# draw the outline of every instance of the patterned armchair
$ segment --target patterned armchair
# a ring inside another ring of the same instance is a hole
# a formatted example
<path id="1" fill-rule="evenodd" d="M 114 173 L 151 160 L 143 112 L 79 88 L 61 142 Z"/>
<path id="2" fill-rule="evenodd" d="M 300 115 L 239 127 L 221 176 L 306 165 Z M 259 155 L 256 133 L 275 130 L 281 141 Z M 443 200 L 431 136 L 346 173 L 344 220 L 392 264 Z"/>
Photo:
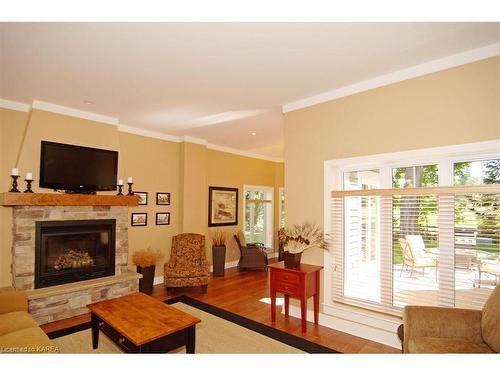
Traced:
<path id="1" fill-rule="evenodd" d="M 202 286 L 203 293 L 206 293 L 210 274 L 209 267 L 206 259 L 205 236 L 193 233 L 186 233 L 173 236 L 171 254 L 169 262 L 164 264 L 164 284 L 166 288 L 173 287 L 179 287 Z"/>

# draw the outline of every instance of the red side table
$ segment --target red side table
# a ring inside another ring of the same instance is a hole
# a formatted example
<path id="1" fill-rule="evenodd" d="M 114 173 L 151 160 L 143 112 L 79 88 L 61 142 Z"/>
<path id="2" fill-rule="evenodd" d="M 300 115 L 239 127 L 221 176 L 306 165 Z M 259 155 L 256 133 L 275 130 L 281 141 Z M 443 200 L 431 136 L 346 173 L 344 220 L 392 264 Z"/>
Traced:
<path id="1" fill-rule="evenodd" d="M 319 307 L 320 283 L 320 272 L 323 267 L 314 265 L 305 264 L 301 264 L 298 269 L 284 268 L 284 262 L 278 262 L 268 266 L 270 270 L 270 284 L 271 312 L 272 322 L 276 322 L 276 293 L 280 293 L 284 294 L 285 306 L 285 316 L 289 317 L 289 298 L 291 297 L 300 299 L 301 303 L 301 309 L 302 331 L 306 332 L 307 310 L 307 299 L 313 295 L 314 301 L 314 323 L 318 325 Z"/>

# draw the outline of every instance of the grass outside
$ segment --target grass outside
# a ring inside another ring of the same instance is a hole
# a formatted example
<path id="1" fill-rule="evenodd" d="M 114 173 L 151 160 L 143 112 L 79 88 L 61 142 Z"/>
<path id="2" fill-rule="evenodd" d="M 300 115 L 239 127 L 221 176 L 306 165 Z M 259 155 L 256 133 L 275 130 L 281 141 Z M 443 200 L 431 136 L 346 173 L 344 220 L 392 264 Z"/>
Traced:
<path id="1" fill-rule="evenodd" d="M 493 255 L 500 253 L 499 245 L 478 244 L 480 245 L 471 245 L 468 247 L 469 249 L 487 252 Z M 393 264 L 403 264 L 403 256 L 402 249 L 397 239 L 393 244 Z M 437 248 L 438 246 L 437 241 L 426 241 L 425 244 L 426 248 Z"/>

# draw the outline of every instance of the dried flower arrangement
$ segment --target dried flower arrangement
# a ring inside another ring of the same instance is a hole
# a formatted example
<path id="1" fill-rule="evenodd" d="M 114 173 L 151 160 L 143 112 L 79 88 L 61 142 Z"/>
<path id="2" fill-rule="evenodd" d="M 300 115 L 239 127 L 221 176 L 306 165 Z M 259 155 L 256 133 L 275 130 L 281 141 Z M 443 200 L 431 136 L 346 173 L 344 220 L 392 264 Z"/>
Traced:
<path id="1" fill-rule="evenodd" d="M 213 246 L 221 247 L 226 245 L 226 233 L 221 230 L 222 229 L 217 229 L 211 233 L 211 238 Z"/>
<path id="2" fill-rule="evenodd" d="M 132 256 L 132 263 L 137 266 L 141 267 L 145 267 L 154 266 L 162 257 L 162 256 L 159 250 L 153 250 L 150 248 L 146 249 L 143 249 L 135 251 Z"/>
<path id="3" fill-rule="evenodd" d="M 281 231 L 280 236 L 280 241 L 282 241 L 284 245 L 284 251 L 293 254 L 301 253 L 308 249 L 316 247 L 326 250 L 329 250 L 328 243 L 329 236 L 325 236 L 324 232 L 315 224 L 307 221 L 302 224 L 296 224 Z"/>

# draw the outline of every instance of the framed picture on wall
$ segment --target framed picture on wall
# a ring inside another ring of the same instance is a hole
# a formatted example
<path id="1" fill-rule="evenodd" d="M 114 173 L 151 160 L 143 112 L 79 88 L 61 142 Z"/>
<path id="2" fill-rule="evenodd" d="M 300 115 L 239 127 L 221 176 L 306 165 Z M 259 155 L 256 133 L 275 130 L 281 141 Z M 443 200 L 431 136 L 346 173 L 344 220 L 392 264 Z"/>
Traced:
<path id="1" fill-rule="evenodd" d="M 219 226 L 237 225 L 238 221 L 238 188 L 220 187 L 216 187 L 210 186 L 209 188 L 208 227 Z"/>
<path id="2" fill-rule="evenodd" d="M 159 205 L 170 205 L 170 193 L 167 193 L 157 192 L 156 197 L 156 204 Z"/>
<path id="3" fill-rule="evenodd" d="M 146 192 L 134 192 L 134 195 L 139 197 L 139 205 L 147 205 L 148 203 L 148 193 Z"/>
<path id="4" fill-rule="evenodd" d="M 156 214 L 156 225 L 170 225 L 170 212 L 159 212 L 157 213 Z"/>
<path id="5" fill-rule="evenodd" d="M 147 226 L 147 213 L 132 213 L 131 216 L 131 226 Z"/>

